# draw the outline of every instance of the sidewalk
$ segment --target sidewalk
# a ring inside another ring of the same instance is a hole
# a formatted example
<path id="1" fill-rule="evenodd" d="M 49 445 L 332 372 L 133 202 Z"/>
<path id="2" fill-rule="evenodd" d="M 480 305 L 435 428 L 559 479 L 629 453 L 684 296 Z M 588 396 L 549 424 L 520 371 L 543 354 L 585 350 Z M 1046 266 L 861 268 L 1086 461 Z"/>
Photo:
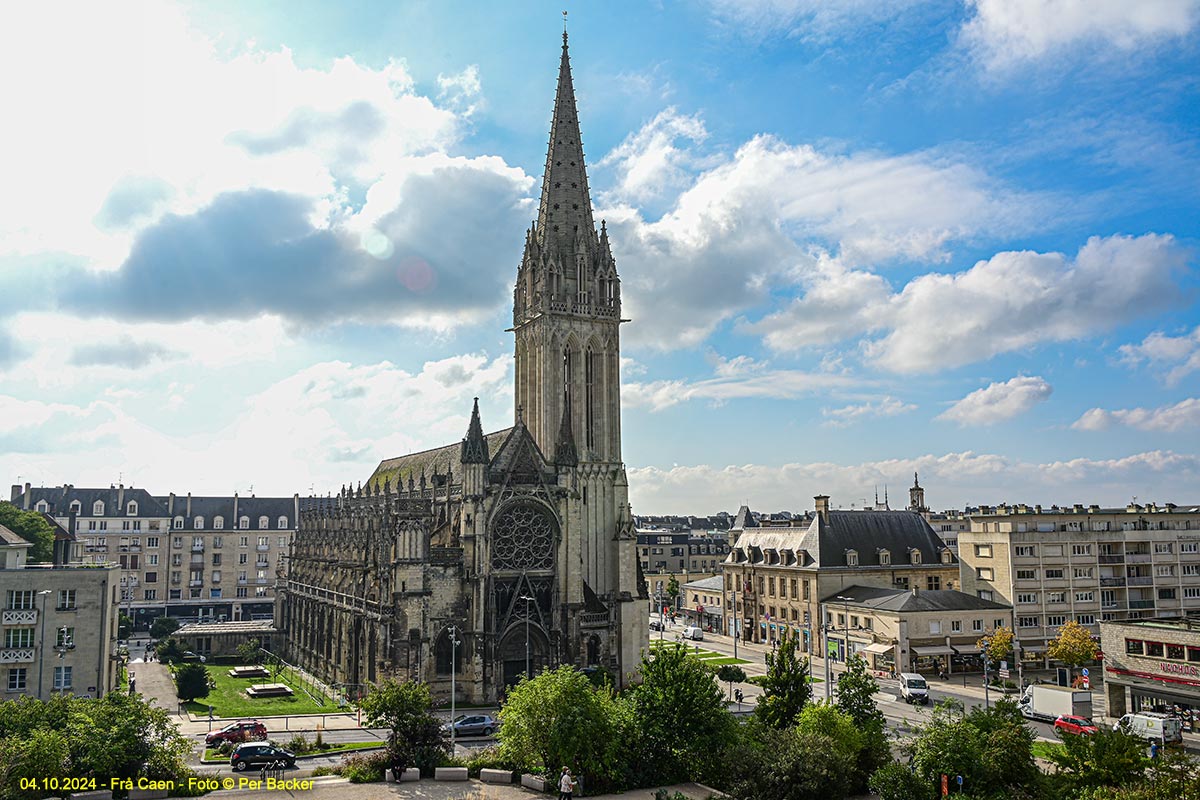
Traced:
<path id="1" fill-rule="evenodd" d="M 317 778 L 309 789 L 289 793 L 312 800 L 393 800 L 400 798 L 419 800 L 526 800 L 547 795 L 513 785 L 484 784 L 477 780 L 462 782 L 439 782 L 426 779 L 413 783 L 395 783 L 351 784 L 343 779 Z M 243 788 L 213 792 L 207 796 L 213 798 L 236 798 L 240 800 L 278 800 L 282 793 L 277 789 L 269 791 L 256 789 Z M 678 791 L 693 800 L 705 800 L 718 792 L 698 784 L 689 783 L 664 787 L 670 795 Z M 593 796 L 590 800 L 653 800 L 657 789 L 637 789 L 624 793 Z"/>

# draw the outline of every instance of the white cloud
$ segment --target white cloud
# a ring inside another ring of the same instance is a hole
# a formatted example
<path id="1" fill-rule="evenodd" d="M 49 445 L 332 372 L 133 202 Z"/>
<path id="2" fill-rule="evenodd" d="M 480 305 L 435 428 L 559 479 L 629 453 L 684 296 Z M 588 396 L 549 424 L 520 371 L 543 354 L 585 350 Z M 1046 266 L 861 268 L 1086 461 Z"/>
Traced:
<path id="1" fill-rule="evenodd" d="M 636 202 L 659 197 L 665 192 L 682 186 L 688 177 L 687 169 L 695 157 L 686 146 L 681 148 L 677 142 L 702 143 L 709 135 L 700 117 L 681 115 L 672 107 L 662 111 L 639 130 L 631 134 L 597 163 L 597 168 L 611 167 L 615 171 L 616 182 L 610 193 L 601 198 L 604 203 Z"/>
<path id="2" fill-rule="evenodd" d="M 1179 302 L 1176 280 L 1191 255 L 1170 236 L 1150 234 L 1138 237 L 1118 236 L 1089 239 L 1072 260 L 1060 253 L 1002 252 L 958 274 L 930 273 L 915 278 L 896 294 L 881 277 L 867 271 L 847 269 L 835 259 L 821 258 L 806 283 L 806 292 L 786 308 L 744 326 L 746 330 L 762 334 L 767 345 L 778 351 L 796 350 L 878 332 L 887 332 L 863 342 L 864 356 L 882 368 L 901 373 L 929 372 L 953 368 L 1043 343 L 1079 339 L 1111 329 Z"/>
<path id="3" fill-rule="evenodd" d="M 1183 40 L 1200 22 L 1200 0 L 966 0 L 974 14 L 961 29 L 962 39 L 988 68 L 1001 69 L 1084 47 L 1097 56 L 1106 57 L 1110 49 L 1127 52 L 1173 40 Z"/>
<path id="4" fill-rule="evenodd" d="M 723 510 L 732 511 L 747 501 L 754 510 L 811 510 L 814 494 L 829 494 L 835 508 L 862 504 L 872 486 L 908 486 L 917 471 L 933 508 L 960 508 L 971 505 L 1017 502 L 1069 505 L 1080 502 L 1123 506 L 1132 494 L 1144 499 L 1157 498 L 1162 502 L 1186 502 L 1193 497 L 1200 470 L 1200 456 L 1155 450 L 1111 459 L 1076 458 L 1061 461 L 1031 462 L 1000 455 L 969 451 L 849 464 L 825 462 L 715 466 L 704 464 L 667 468 L 647 467 L 629 469 L 631 500 L 636 514 L 705 514 Z"/>
<path id="5" fill-rule="evenodd" d="M 1188 398 L 1174 404 L 1151 409 L 1141 408 L 1107 410 L 1099 408 L 1093 408 L 1085 412 L 1071 427 L 1076 430 L 1093 431 L 1105 430 L 1115 425 L 1122 425 L 1145 431 L 1166 432 L 1173 432 L 1200 427 L 1200 399 Z"/>
<path id="6" fill-rule="evenodd" d="M 511 425 L 511 357 L 469 354 L 426 363 L 419 372 L 409 372 L 386 363 L 358 366 L 339 361 L 314 364 L 247 398 L 239 414 L 213 430 L 187 436 L 143 423 L 114 402 L 98 402 L 83 406 L 25 401 L 0 394 L 0 471 L 38 483 L 107 484 L 119 471 L 155 491 L 178 487 L 197 492 L 224 493 L 253 483 L 260 494 L 305 493 L 310 485 L 321 491 L 367 477 L 379 459 L 458 441 L 466 430 L 473 394 L 484 398 L 484 423 L 490 431 Z M 188 392 L 190 387 L 170 385 L 167 397 Z"/>
<path id="7" fill-rule="evenodd" d="M 844 34 L 892 20 L 928 0 L 792 0 L 709 0 L 717 18 L 737 26 L 736 30 L 756 36 L 779 32 L 792 38 L 823 40 L 837 34 Z"/>
<path id="8" fill-rule="evenodd" d="M 1175 385 L 1185 376 L 1200 370 L 1200 325 L 1190 333 L 1179 336 L 1171 336 L 1157 331 L 1150 334 L 1139 344 L 1129 344 L 1121 346 L 1119 350 L 1124 360 L 1133 365 L 1145 362 L 1157 370 L 1165 370 L 1161 377 L 1167 385 Z"/>
<path id="9" fill-rule="evenodd" d="M 464 117 L 470 117 L 480 109 L 482 88 L 477 64 L 468 66 L 459 73 L 447 75 L 439 74 L 436 80 L 439 88 L 438 99 Z"/>
<path id="10" fill-rule="evenodd" d="M 1041 377 L 1031 376 L 1018 376 L 1006 382 L 993 382 L 988 386 L 970 393 L 937 417 L 955 422 L 963 426 L 974 425 L 989 425 L 1009 420 L 1026 412 L 1039 403 L 1046 401 L 1053 392 L 1053 387 Z"/>
<path id="11" fill-rule="evenodd" d="M 865 385 L 865 381 L 847 376 L 791 370 L 758 370 L 696 381 L 678 380 L 661 380 L 644 383 L 627 382 L 622 385 L 622 402 L 625 407 L 647 407 L 656 412 L 690 400 L 707 400 L 718 405 L 734 399 L 755 398 L 790 399 L 834 389 L 856 388 Z"/>
<path id="12" fill-rule="evenodd" d="M 832 427 L 846 427 L 864 419 L 893 417 L 916 410 L 917 406 L 909 404 L 891 396 L 887 396 L 875 401 L 869 401 L 859 404 L 853 404 L 837 408 L 826 408 L 821 411 L 822 415 L 828 418 L 826 425 Z"/>

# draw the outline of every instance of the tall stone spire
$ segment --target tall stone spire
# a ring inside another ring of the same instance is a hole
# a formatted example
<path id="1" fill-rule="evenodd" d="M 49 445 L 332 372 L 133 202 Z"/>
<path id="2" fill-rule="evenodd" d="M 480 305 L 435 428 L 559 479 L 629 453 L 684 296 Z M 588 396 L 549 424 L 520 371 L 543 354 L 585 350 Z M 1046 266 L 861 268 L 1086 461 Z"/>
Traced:
<path id="1" fill-rule="evenodd" d="M 486 464 L 490 461 L 487 442 L 483 434 L 478 406 L 478 397 L 474 398 L 474 404 L 467 435 L 462 441 L 461 454 L 461 463 L 467 464 L 471 463 Z"/>
<path id="2" fill-rule="evenodd" d="M 552 250 L 565 265 L 574 263 L 577 236 L 582 236 L 590 245 L 595 233 L 570 64 L 567 35 L 564 30 L 559 74 L 541 195 L 536 233 L 538 244 L 545 250 Z"/>

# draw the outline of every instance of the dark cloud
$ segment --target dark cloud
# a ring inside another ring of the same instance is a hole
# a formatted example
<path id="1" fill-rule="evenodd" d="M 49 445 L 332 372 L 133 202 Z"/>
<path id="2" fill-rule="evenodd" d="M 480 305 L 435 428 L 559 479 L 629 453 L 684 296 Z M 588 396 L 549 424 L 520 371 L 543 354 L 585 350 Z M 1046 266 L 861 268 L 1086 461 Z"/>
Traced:
<path id="1" fill-rule="evenodd" d="M 156 177 L 132 176 L 125 176 L 113 186 L 93 221 L 98 227 L 108 230 L 125 228 L 142 218 L 149 217 L 159 205 L 168 200 L 174 193 L 174 189 L 166 182 Z"/>
<path id="2" fill-rule="evenodd" d="M 278 314 L 295 326 L 317 326 L 349 320 L 393 320 L 434 315 L 465 316 L 497 307 L 507 298 L 519 257 L 525 213 L 519 204 L 526 188 L 518 179 L 464 162 L 407 178 L 401 188 L 402 201 L 375 226 L 388 239 L 386 248 L 373 248 L 380 258 L 363 251 L 357 236 L 311 225 L 312 200 L 263 189 L 224 194 L 192 216 L 168 216 L 141 233 L 123 266 L 111 273 L 78 275 L 64 292 L 61 304 L 75 313 L 166 321 L 244 319 L 267 313 Z"/>
<path id="3" fill-rule="evenodd" d="M 110 366 L 134 369 L 144 367 L 157 360 L 167 360 L 180 354 L 155 344 L 147 342 L 136 342 L 126 336 L 115 341 L 95 343 L 78 347 L 74 349 L 69 359 L 70 364 L 76 366 Z"/>
<path id="4" fill-rule="evenodd" d="M 267 134 L 258 134 L 245 131 L 237 131 L 226 137 L 229 142 L 242 148 L 252 155 L 258 156 L 272 154 L 290 149 L 310 146 L 316 138 L 331 134 L 343 140 L 365 142 L 372 140 L 381 134 L 387 125 L 384 115 L 377 107 L 366 101 L 358 101 L 335 113 L 317 111 L 310 108 L 299 109 L 291 114 L 278 131 Z"/>

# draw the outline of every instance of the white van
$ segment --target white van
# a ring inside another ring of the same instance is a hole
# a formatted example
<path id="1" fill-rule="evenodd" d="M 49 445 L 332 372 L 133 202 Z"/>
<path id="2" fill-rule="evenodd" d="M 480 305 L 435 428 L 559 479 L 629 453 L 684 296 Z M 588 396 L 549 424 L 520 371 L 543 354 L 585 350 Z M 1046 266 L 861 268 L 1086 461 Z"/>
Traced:
<path id="1" fill-rule="evenodd" d="M 918 673 L 901 673 L 899 677 L 901 695 L 905 701 L 910 704 L 919 703 L 927 705 L 929 701 L 928 682 Z"/>
<path id="2" fill-rule="evenodd" d="M 683 630 L 682 637 L 685 639 L 700 641 L 704 639 L 702 627 L 694 626 L 688 626 Z"/>
<path id="3" fill-rule="evenodd" d="M 1144 739 L 1166 743 L 1182 742 L 1182 726 L 1180 720 L 1162 713 L 1148 712 L 1126 714 L 1121 717 L 1114 727 L 1114 731 L 1123 731 L 1131 735 Z"/>

